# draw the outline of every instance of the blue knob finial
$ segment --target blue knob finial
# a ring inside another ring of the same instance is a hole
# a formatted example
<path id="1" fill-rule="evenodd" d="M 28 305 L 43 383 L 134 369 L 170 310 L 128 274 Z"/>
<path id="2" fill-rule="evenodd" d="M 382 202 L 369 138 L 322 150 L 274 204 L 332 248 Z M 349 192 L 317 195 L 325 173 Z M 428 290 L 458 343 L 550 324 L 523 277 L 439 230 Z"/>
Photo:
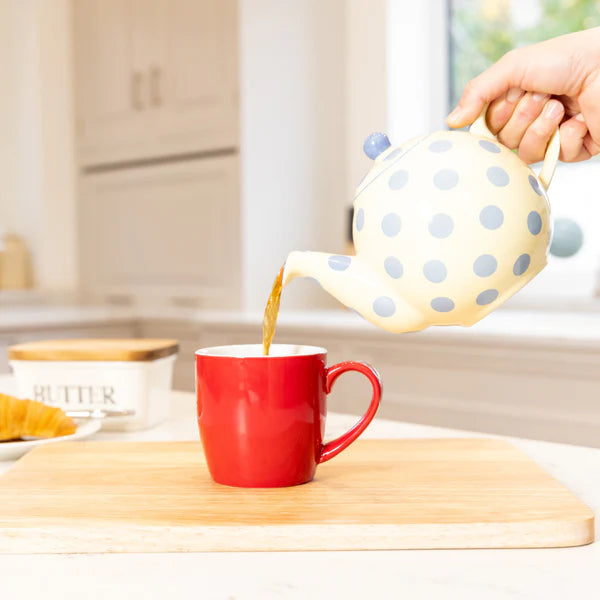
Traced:
<path id="1" fill-rule="evenodd" d="M 363 145 L 363 149 L 366 155 L 371 159 L 375 159 L 391 145 L 387 135 L 377 132 L 378 133 L 373 133 L 367 137 Z"/>

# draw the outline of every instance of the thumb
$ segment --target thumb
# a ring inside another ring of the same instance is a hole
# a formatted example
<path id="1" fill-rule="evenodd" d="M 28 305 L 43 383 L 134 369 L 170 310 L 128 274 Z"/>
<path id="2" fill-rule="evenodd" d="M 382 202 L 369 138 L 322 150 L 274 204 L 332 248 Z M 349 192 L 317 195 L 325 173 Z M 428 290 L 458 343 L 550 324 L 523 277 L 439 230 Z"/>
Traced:
<path id="1" fill-rule="evenodd" d="M 509 89 L 515 87 L 520 87 L 520 83 L 523 78 L 525 65 L 518 57 L 518 51 L 510 51 L 492 66 L 468 83 L 464 90 L 458 105 L 447 118 L 446 122 L 451 127 L 458 128 L 466 126 L 474 122 L 486 104 L 499 97 Z"/>

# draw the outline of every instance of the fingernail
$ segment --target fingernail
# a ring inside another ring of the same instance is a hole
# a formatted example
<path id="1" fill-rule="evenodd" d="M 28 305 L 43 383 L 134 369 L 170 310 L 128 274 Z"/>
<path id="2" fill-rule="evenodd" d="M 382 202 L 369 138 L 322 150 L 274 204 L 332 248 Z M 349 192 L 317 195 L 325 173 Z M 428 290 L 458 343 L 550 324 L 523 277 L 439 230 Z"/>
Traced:
<path id="1" fill-rule="evenodd" d="M 554 101 L 546 104 L 543 110 L 543 113 L 546 118 L 553 119 L 559 117 L 562 112 L 562 107 L 560 103 Z"/>
<path id="2" fill-rule="evenodd" d="M 462 111 L 461 107 L 459 106 L 458 106 L 448 115 L 447 120 L 450 121 L 456 121 L 460 115 Z"/>
<path id="3" fill-rule="evenodd" d="M 511 103 L 513 103 L 517 101 L 523 94 L 523 90 L 519 88 L 513 88 L 509 89 L 506 95 L 506 99 Z"/>
<path id="4" fill-rule="evenodd" d="M 536 92 L 532 94 L 533 101 L 540 102 L 547 98 L 548 96 L 547 94 L 538 92 Z"/>
<path id="5" fill-rule="evenodd" d="M 582 113 L 578 113 L 574 118 L 576 118 L 574 119 L 581 122 L 585 122 L 585 118 Z"/>

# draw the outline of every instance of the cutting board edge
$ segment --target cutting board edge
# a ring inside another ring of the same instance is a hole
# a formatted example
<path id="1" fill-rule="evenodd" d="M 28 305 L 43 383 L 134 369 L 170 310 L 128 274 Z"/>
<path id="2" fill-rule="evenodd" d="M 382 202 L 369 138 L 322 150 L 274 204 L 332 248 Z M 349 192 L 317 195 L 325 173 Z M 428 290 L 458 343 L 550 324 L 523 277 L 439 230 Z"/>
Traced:
<path id="1" fill-rule="evenodd" d="M 594 514 L 589 514 L 577 520 L 562 521 L 538 521 L 502 523 L 376 525 L 342 524 L 227 526 L 201 527 L 196 530 L 188 526 L 165 527 L 157 526 L 128 525 L 122 528 L 119 536 L 107 536 L 103 524 L 99 521 L 96 527 L 78 528 L 75 536 L 72 527 L 49 526 L 32 531 L 20 528 L 0 527 L 0 554 L 43 553 L 53 554 L 74 553 L 100 553 L 223 552 L 407 550 L 428 549 L 474 549 L 559 548 L 583 546 L 594 542 Z M 188 538 L 182 545 L 182 532 Z M 253 535 L 247 536 L 250 528 Z"/>
<path id="2" fill-rule="evenodd" d="M 159 525 L 125 522 L 110 532 L 111 524 L 93 517 L 84 524 L 66 526 L 59 520 L 47 520 L 44 525 L 19 518 L 20 523 L 0 517 L 0 554 L 37 553 L 134 553 L 225 551 L 293 551 L 480 548 L 525 548 L 582 546 L 594 542 L 594 513 L 571 492 L 568 493 L 579 504 L 558 517 L 535 520 L 518 519 L 512 522 L 496 522 L 466 521 L 462 524 L 416 523 L 402 525 L 401 519 L 384 524 L 362 524 L 351 521 L 332 520 L 327 524 L 219 525 L 207 526 L 177 524 L 171 525 L 168 518 Z M 533 463 L 538 471 L 551 480 L 560 488 L 567 490 L 538 464 L 507 440 L 483 438 L 459 438 L 383 439 L 358 441 L 355 448 L 377 446 L 384 452 L 386 444 L 418 444 L 486 441 L 486 447 L 511 448 L 506 457 L 517 469 L 519 462 Z M 192 451 L 194 465 L 200 448 L 200 441 L 160 442 L 90 442 L 79 442 L 78 453 L 87 448 L 109 448 L 120 445 L 135 446 L 133 466 L 137 465 L 137 457 L 151 446 L 169 445 L 176 450 L 175 455 L 181 450 Z M 62 442 L 47 454 L 57 458 L 61 453 L 69 459 L 72 443 Z M 341 456 L 353 457 L 351 449 Z M 0 476 L 0 489 L 4 479 Z"/>

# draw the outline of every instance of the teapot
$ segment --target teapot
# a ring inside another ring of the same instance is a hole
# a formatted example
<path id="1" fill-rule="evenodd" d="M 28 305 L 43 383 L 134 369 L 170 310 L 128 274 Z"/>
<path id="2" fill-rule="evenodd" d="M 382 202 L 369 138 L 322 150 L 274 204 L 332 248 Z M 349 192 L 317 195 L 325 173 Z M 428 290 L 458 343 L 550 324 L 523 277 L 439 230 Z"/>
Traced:
<path id="1" fill-rule="evenodd" d="M 514 153 L 498 141 L 486 125 L 486 108 L 468 131 L 439 131 L 413 139 L 397 147 L 392 147 L 386 135 L 374 133 L 365 140 L 364 151 L 375 163 L 359 184 L 354 199 L 353 239 L 356 255 L 351 256 L 305 251 L 292 251 L 285 262 L 283 286 L 296 277 L 309 277 L 318 281 L 325 290 L 376 326 L 392 332 L 418 331 L 434 325 L 472 325 L 500 306 L 540 272 L 547 263 L 547 253 L 551 237 L 550 207 L 546 193 L 557 164 L 560 146 L 558 131 L 551 137 L 539 176 Z"/>

